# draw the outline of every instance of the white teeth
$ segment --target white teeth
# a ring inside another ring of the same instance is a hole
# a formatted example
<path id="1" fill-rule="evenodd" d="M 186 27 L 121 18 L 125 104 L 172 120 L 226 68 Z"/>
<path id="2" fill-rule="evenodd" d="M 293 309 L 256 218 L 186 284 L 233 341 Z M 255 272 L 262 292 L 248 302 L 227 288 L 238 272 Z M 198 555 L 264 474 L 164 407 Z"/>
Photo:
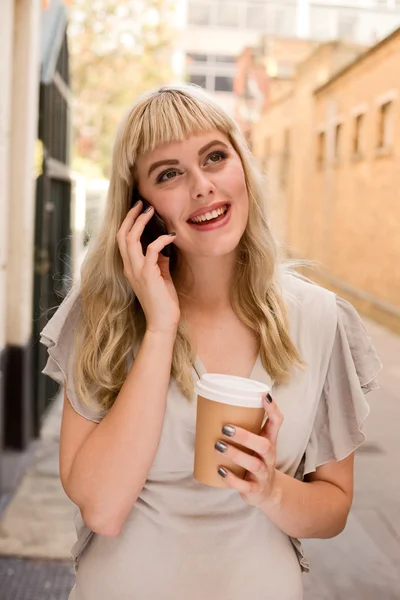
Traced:
<path id="1" fill-rule="evenodd" d="M 228 211 L 228 206 L 226 205 L 210 212 L 208 212 L 205 214 L 191 219 L 192 222 L 199 223 L 214 219 Z"/>

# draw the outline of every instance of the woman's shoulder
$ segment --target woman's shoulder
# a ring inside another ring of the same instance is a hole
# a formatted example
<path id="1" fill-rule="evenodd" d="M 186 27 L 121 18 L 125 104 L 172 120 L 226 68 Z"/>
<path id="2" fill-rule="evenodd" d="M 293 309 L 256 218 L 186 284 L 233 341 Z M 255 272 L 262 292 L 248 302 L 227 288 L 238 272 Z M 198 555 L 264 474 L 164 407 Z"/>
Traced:
<path id="1" fill-rule="evenodd" d="M 58 307 L 52 316 L 46 324 L 40 334 L 43 337 L 54 341 L 54 338 L 57 338 L 64 329 L 64 333 L 70 333 L 74 329 L 81 306 L 80 299 L 80 286 L 74 285 L 67 294 Z"/>
<path id="2" fill-rule="evenodd" d="M 294 270 L 282 267 L 279 277 L 279 284 L 282 295 L 290 311 L 295 312 L 300 315 L 316 315 L 325 314 L 326 312 L 336 314 L 337 310 L 337 297 L 335 293 L 325 288 Z"/>
<path id="3" fill-rule="evenodd" d="M 292 334 L 297 341 L 306 344 L 310 343 L 315 350 L 319 348 L 332 348 L 338 327 L 343 323 L 346 330 L 358 327 L 361 320 L 357 312 L 351 304 L 333 292 L 291 269 L 287 269 L 281 272 L 280 285 L 286 308 Z"/>
<path id="4" fill-rule="evenodd" d="M 356 309 L 349 301 L 298 273 L 288 270 L 281 274 L 280 284 L 293 334 L 302 339 L 312 339 L 317 347 L 318 341 L 329 340 L 333 341 L 336 336 L 341 336 L 343 345 L 349 344 L 354 351 L 359 348 L 362 354 L 374 353 L 369 335 L 361 317 Z"/>
<path id="5" fill-rule="evenodd" d="M 73 370 L 73 366 L 76 353 L 76 344 L 75 335 L 78 319 L 81 309 L 80 288 L 73 286 L 54 314 L 40 333 L 40 342 L 47 348 L 48 358 L 42 373 L 50 377 L 62 386 L 66 384 L 68 398 L 72 406 L 78 414 L 91 421 L 99 423 L 107 412 L 96 404 L 96 398 L 93 398 L 93 406 L 81 401 L 76 391 Z"/>

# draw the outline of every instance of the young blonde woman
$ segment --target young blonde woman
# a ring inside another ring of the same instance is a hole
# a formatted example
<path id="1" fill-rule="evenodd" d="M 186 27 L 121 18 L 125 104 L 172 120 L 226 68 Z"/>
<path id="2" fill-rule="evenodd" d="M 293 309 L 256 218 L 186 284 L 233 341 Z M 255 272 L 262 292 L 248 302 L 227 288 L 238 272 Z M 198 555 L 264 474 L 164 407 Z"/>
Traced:
<path id="1" fill-rule="evenodd" d="M 369 411 L 364 395 L 375 386 L 380 363 L 356 310 L 340 297 L 293 274 L 281 261 L 265 213 L 266 202 L 262 181 L 235 123 L 201 90 L 191 86 L 168 86 L 140 97 L 125 116 L 116 138 L 106 213 L 83 265 L 80 284 L 71 291 L 42 333 L 42 342 L 48 346 L 49 358 L 44 372 L 65 386 L 60 452 L 60 470 L 63 487 L 75 505 L 78 540 L 73 549 L 77 578 L 71 600 L 299 600 L 303 597 L 302 572 L 309 569 L 298 538 L 329 538 L 342 532 L 352 503 L 354 450 L 365 440 L 362 425 Z M 258 436 L 227 422 L 216 450 L 248 470 L 244 480 L 237 479 L 228 469 L 218 470 L 226 487 L 219 489 L 200 484 L 193 477 L 196 406 L 194 383 L 206 371 L 249 377 L 272 385 L 272 394 L 264 400 L 267 424 Z M 141 238 L 155 211 L 163 219 L 168 233 L 155 238 L 144 253 Z M 253 450 L 252 456 L 232 446 L 231 441 Z M 160 253 L 170 246 L 170 258 Z M 142 197 L 151 205 L 144 211 Z"/>

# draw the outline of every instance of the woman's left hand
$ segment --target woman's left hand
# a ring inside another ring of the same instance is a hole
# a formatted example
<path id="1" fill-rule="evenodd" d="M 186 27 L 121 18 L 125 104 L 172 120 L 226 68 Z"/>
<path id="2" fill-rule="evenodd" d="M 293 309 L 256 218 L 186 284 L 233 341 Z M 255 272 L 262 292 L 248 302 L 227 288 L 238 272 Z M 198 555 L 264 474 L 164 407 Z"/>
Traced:
<path id="1" fill-rule="evenodd" d="M 236 476 L 226 467 L 220 467 L 218 471 L 228 487 L 236 489 L 247 504 L 258 507 L 274 494 L 275 488 L 275 478 L 276 446 L 278 434 L 283 421 L 283 416 L 278 407 L 269 394 L 263 398 L 264 407 L 268 418 L 259 435 L 254 434 L 242 428 L 227 424 L 228 428 L 223 427 L 221 441 L 227 447 L 222 453 L 239 466 L 244 467 L 247 471 L 245 479 L 241 479 Z M 229 439 L 255 452 L 252 456 L 227 443 Z M 217 453 L 219 441 L 215 446 Z M 234 431 L 233 436 L 228 432 Z M 222 450 L 224 446 L 219 446 Z"/>

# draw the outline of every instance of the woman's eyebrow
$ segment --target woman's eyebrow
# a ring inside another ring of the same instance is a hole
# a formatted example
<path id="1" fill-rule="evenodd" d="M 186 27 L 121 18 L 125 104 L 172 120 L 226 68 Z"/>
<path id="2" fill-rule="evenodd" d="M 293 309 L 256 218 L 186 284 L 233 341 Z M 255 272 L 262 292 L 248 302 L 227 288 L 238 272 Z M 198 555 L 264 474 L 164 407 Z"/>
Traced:
<path id="1" fill-rule="evenodd" d="M 220 140 L 214 140 L 208 143 L 198 151 L 198 154 L 199 156 L 209 149 L 211 147 L 215 145 L 222 145 L 228 149 L 229 148 L 227 144 Z"/>
<path id="2" fill-rule="evenodd" d="M 152 164 L 149 168 L 148 172 L 148 176 L 158 167 L 164 165 L 176 165 L 180 162 L 176 159 L 165 159 L 160 161 L 159 161 Z"/>
<path id="3" fill-rule="evenodd" d="M 167 165 L 179 165 L 179 161 L 176 159 L 163 159 L 165 160 L 158 161 L 152 164 L 149 168 L 148 173 L 148 178 L 154 170 L 160 166 Z M 223 142 L 224 141 L 218 140 L 213 140 L 201 148 L 198 152 L 199 156 L 210 148 L 215 145 L 222 145 L 228 149 L 228 145 Z"/>

